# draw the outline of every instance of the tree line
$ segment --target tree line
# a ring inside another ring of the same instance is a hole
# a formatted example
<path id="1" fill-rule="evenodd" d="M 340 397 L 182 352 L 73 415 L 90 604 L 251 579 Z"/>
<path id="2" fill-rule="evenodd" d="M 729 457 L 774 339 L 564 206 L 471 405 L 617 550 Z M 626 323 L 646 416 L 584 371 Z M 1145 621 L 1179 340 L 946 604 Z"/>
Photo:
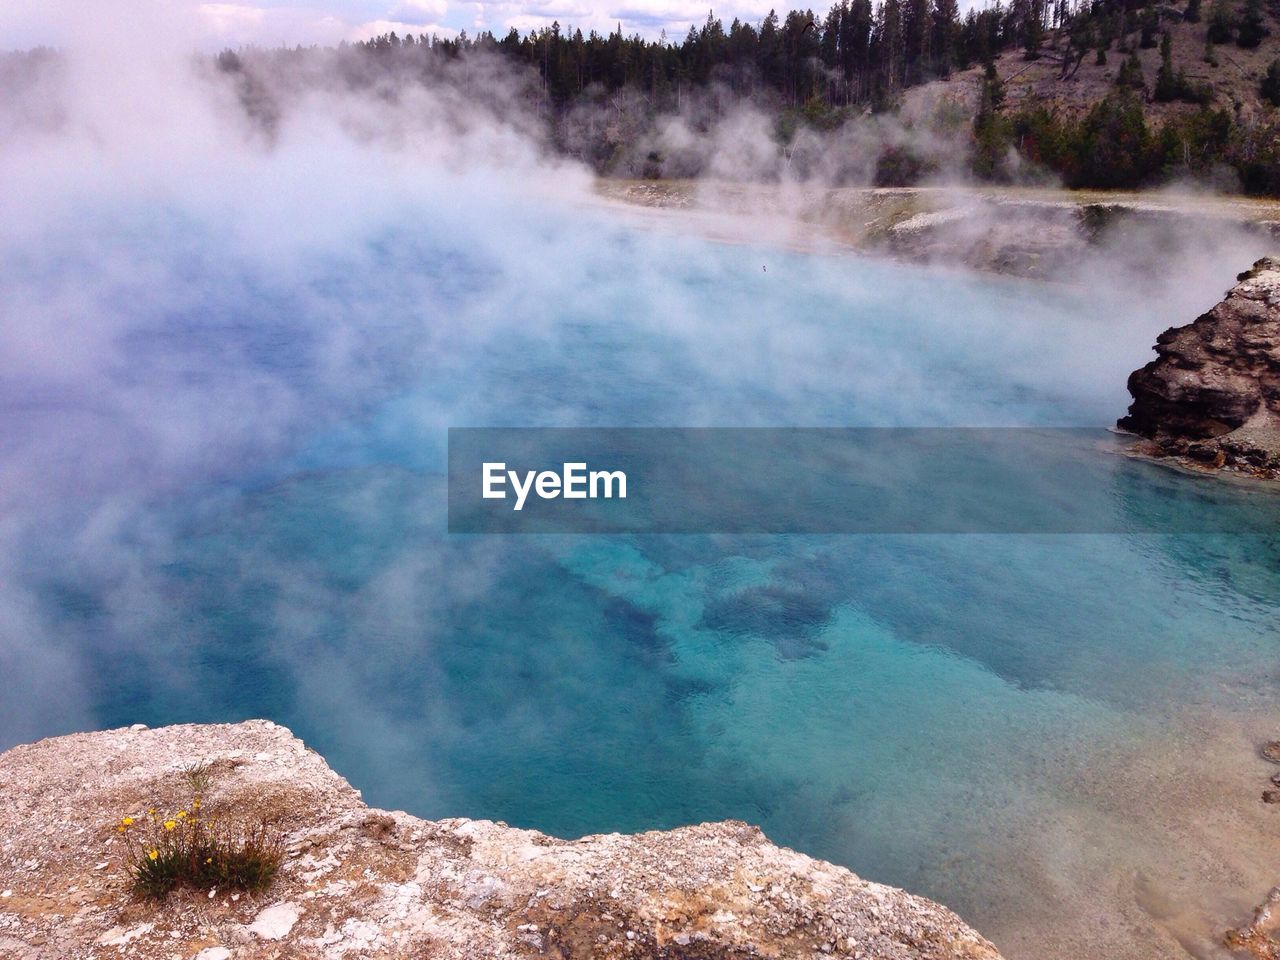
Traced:
<path id="1" fill-rule="evenodd" d="M 718 83 L 737 95 L 771 94 L 784 106 L 798 106 L 815 101 L 833 107 L 870 104 L 885 107 L 906 87 L 951 75 L 953 71 L 989 61 L 1001 51 L 1016 44 L 1036 51 L 1048 33 L 1081 14 L 1080 0 L 1018 0 L 960 14 L 957 0 L 848 0 L 842 0 L 820 18 L 812 10 L 772 11 L 757 25 L 735 19 L 727 26 L 712 13 L 677 42 L 624 35 L 620 25 L 609 35 L 565 29 L 558 23 L 522 35 L 514 28 L 500 39 L 487 31 L 470 38 L 465 32 L 455 39 L 387 34 L 357 45 L 375 56 L 394 57 L 417 51 L 457 56 L 474 51 L 493 51 L 537 71 L 548 100 L 561 107 L 593 89 L 607 93 L 626 88 L 641 91 L 659 108 L 677 107 L 685 92 Z"/>
<path id="2" fill-rule="evenodd" d="M 980 105 L 967 136 L 970 172 L 978 179 L 998 182 L 1024 178 L 1029 170 L 1049 171 L 1072 187 L 1137 188 L 1179 177 L 1222 178 L 1224 170 L 1244 192 L 1280 195 L 1280 125 L 1274 116 L 1242 121 L 1225 108 L 1213 109 L 1211 86 L 1192 82 L 1172 65 L 1170 24 L 1206 21 L 1205 63 L 1216 66 L 1218 45 L 1257 48 L 1269 34 L 1261 0 L 1188 0 L 1184 7 L 1150 0 L 1015 0 L 961 13 L 953 0 L 840 0 L 821 18 L 808 9 L 769 14 L 757 25 L 734 19 L 727 27 L 711 13 L 677 42 L 624 35 L 620 27 L 607 35 L 562 29 L 559 23 L 523 34 L 513 29 L 500 39 L 487 32 L 453 39 L 386 35 L 358 45 L 364 55 L 389 62 L 426 57 L 456 58 L 473 51 L 492 51 L 527 68 L 539 80 L 537 95 L 555 123 L 580 102 L 624 91 L 640 95 L 651 114 L 680 110 L 685 100 L 711 88 L 772 106 L 778 114 L 777 137 L 781 148 L 805 125 L 829 131 L 872 112 L 890 110 L 905 89 L 978 65 L 986 66 Z M 995 57 L 1008 50 L 1020 51 L 1023 60 L 1051 60 L 1063 80 L 1073 76 L 1087 59 L 1098 66 L 1118 57 L 1114 90 L 1082 115 L 1058 112 L 1033 104 L 1014 111 L 1006 109 Z M 887 145 L 874 182 L 894 186 L 926 178 L 937 169 L 936 159 L 900 143 Z M 617 145 L 560 137 L 602 173 L 637 174 L 635 167 L 619 168 Z M 1280 106 L 1280 61 L 1274 61 L 1259 85 L 1261 103 Z M 1182 102 L 1192 107 L 1153 122 L 1147 104 Z M 1145 76 L 1138 50 L 1160 50 L 1160 66 L 1153 77 Z M 640 175 L 670 175 L 653 153 Z"/>

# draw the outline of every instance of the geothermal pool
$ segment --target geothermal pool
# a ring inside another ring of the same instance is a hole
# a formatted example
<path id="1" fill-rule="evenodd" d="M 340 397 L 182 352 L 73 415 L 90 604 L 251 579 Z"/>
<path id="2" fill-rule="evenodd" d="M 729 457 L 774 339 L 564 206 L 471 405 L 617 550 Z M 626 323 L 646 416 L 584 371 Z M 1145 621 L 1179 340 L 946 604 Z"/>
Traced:
<path id="1" fill-rule="evenodd" d="M 463 210 L 440 201 L 347 231 L 292 237 L 286 250 L 225 229 L 210 213 L 114 207 L 42 226 L 38 244 L 7 240 L 0 270 L 25 352 L 3 380 L 0 594 L 6 631 L 0 746 L 82 728 L 268 717 L 293 729 L 377 804 L 431 817 L 494 818 L 568 837 L 733 817 L 759 824 L 773 840 L 944 902 L 1018 958 L 1213 956 L 1213 942 L 1277 881 L 1274 819 L 1258 799 L 1271 768 L 1254 757 L 1255 741 L 1277 735 L 1280 544 L 1272 535 L 452 536 L 445 531 L 445 429 L 450 426 L 1108 426 L 1126 408 L 1126 374 L 1147 359 L 1155 334 L 1217 301 L 1240 261 L 1174 266 L 1181 284 L 1041 285 L 642 230 L 597 212 Z M 1115 492 L 1119 499 L 1158 496 L 1141 484 Z M 508 230 L 477 226 L 505 214 Z"/>

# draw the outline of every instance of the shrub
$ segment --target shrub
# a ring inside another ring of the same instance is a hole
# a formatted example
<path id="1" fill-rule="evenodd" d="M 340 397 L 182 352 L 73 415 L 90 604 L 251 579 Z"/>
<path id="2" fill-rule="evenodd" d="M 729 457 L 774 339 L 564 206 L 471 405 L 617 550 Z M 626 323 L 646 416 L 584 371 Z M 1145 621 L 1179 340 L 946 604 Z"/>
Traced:
<path id="1" fill-rule="evenodd" d="M 1004 87 L 994 64 L 990 62 L 987 66 L 983 84 L 979 109 L 973 121 L 973 150 L 970 162 L 971 167 L 979 179 L 1001 181 L 1008 177 L 1007 162 L 1010 146 L 1009 135 L 1009 125 L 998 111 L 1004 99 Z"/>
<path id="2" fill-rule="evenodd" d="M 1236 41 L 1241 48 L 1250 49 L 1258 47 L 1266 36 L 1271 32 L 1265 27 L 1262 12 L 1261 0 L 1246 0 L 1244 10 L 1239 22 Z"/>
<path id="3" fill-rule="evenodd" d="M 1262 81 L 1260 91 L 1264 100 L 1274 106 L 1280 107 L 1280 60 L 1273 60 L 1268 68 L 1267 72 Z"/>
<path id="4" fill-rule="evenodd" d="M 1145 78 L 1141 62 L 1135 49 L 1122 65 L 1117 74 L 1116 82 L 1119 87 L 1145 92 L 1146 86 Z"/>
<path id="5" fill-rule="evenodd" d="M 152 808 L 144 815 L 122 817 L 116 829 L 127 841 L 125 863 L 132 890 L 139 896 L 161 900 L 173 890 L 183 886 L 198 890 L 227 889 L 258 891 L 267 887 L 274 878 L 285 855 L 280 834 L 266 818 L 242 816 L 235 811 L 219 811 L 202 808 L 202 797 L 208 785 L 208 768 L 201 766 L 187 770 L 187 781 L 194 795 L 188 807 L 169 814 Z"/>
<path id="6" fill-rule="evenodd" d="M 1158 72 L 1152 98 L 1158 102 L 1185 101 L 1183 102 L 1207 104 L 1211 98 L 1211 90 L 1205 86 L 1196 86 L 1189 82 L 1182 70 L 1174 71 L 1172 64 L 1170 34 L 1166 32 L 1161 40 L 1161 65 Z"/>
<path id="7" fill-rule="evenodd" d="M 1159 13 L 1153 8 L 1144 12 L 1140 22 L 1140 41 L 1139 46 L 1143 49 L 1154 49 L 1157 45 L 1157 34 L 1159 27 Z"/>
<path id="8" fill-rule="evenodd" d="M 1229 149 L 1229 158 L 1240 179 L 1241 187 L 1245 193 L 1275 196 L 1280 190 L 1280 121 L 1266 121 L 1237 124 L 1233 127 Z"/>
<path id="9" fill-rule="evenodd" d="M 1211 11 L 1207 35 L 1207 41 L 1216 44 L 1226 43 L 1230 41 L 1234 32 L 1235 24 L 1234 18 L 1225 0 L 1214 0 Z"/>
<path id="10" fill-rule="evenodd" d="M 1029 162 L 1056 171 L 1069 179 L 1074 174 L 1076 166 L 1075 142 L 1079 135 L 1077 126 L 1072 122 L 1063 120 L 1044 106 L 1036 106 L 1023 111 L 1012 119 L 1013 135 L 1019 145 L 1019 149 Z"/>
<path id="11" fill-rule="evenodd" d="M 1143 185 L 1151 173 L 1151 137 L 1140 101 L 1131 94 L 1109 96 L 1097 104 L 1083 121 L 1075 147 L 1078 159 L 1078 171 L 1071 186 L 1086 186 L 1106 188 L 1130 188 Z"/>
<path id="12" fill-rule="evenodd" d="M 1161 169 L 1166 176 L 1209 176 L 1224 163 L 1233 135 L 1233 121 L 1228 110 L 1212 110 L 1205 108 L 1190 114 L 1170 117 L 1161 128 L 1156 145 Z"/>
<path id="13" fill-rule="evenodd" d="M 899 187 L 916 185 L 935 169 L 935 164 L 928 158 L 923 156 L 906 144 L 885 145 L 877 158 L 873 181 L 875 187 Z"/>

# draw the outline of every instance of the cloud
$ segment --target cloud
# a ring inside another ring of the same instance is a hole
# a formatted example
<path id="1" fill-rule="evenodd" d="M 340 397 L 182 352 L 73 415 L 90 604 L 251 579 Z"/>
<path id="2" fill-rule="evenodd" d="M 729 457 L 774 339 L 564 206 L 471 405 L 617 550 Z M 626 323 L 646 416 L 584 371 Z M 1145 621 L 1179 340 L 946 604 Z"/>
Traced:
<path id="1" fill-rule="evenodd" d="M 408 35 L 436 36 L 451 39 L 457 36 L 460 31 L 456 28 L 433 22 L 411 22 L 381 19 L 367 22 L 353 28 L 348 33 L 347 38 L 354 41 L 365 40 L 378 36 L 394 33 L 401 37 Z"/>
<path id="2" fill-rule="evenodd" d="M 263 23 L 267 14 L 263 8 L 246 4 L 232 3 L 203 3 L 197 9 L 205 17 L 214 31 L 225 34 L 256 29 Z"/>
<path id="3" fill-rule="evenodd" d="M 443 19 L 447 10 L 446 0 L 406 0 L 390 19 L 395 19 L 407 22 L 435 22 Z"/>

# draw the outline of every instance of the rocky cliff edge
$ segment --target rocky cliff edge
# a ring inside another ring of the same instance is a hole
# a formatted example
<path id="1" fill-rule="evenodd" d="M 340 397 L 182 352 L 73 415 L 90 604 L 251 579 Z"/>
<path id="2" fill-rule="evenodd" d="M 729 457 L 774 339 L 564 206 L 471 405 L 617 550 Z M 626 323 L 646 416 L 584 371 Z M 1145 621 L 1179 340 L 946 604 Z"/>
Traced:
<path id="1" fill-rule="evenodd" d="M 1212 468 L 1224 468 L 1268 479 L 1280 479 L 1280 259 L 1269 257 L 1257 261 L 1217 305 L 1188 325 L 1167 330 L 1156 339 L 1157 358 L 1129 376 L 1128 388 L 1135 400 L 1117 426 L 1147 439 L 1140 452 L 1185 460 L 1189 463 Z"/>
<path id="2" fill-rule="evenodd" d="M 731 821 L 628 836 L 613 834 L 566 841 L 492 822 L 458 819 L 434 821 L 368 808 L 355 790 L 286 729 L 264 720 L 237 724 L 134 728 L 54 738 L 0 753 L 0 958 L 259 960 L 263 958 L 427 958 L 449 960 L 513 957 L 656 958 L 837 957 L 876 960 L 1000 960 L 995 948 L 944 907 L 770 843 L 756 827 Z M 209 771 L 206 805 L 247 810 L 277 819 L 287 852 L 280 874 L 264 894 L 176 892 L 159 904 L 132 896 L 124 866 L 125 840 L 117 831 L 123 815 L 184 803 L 183 772 L 199 762 Z"/>

